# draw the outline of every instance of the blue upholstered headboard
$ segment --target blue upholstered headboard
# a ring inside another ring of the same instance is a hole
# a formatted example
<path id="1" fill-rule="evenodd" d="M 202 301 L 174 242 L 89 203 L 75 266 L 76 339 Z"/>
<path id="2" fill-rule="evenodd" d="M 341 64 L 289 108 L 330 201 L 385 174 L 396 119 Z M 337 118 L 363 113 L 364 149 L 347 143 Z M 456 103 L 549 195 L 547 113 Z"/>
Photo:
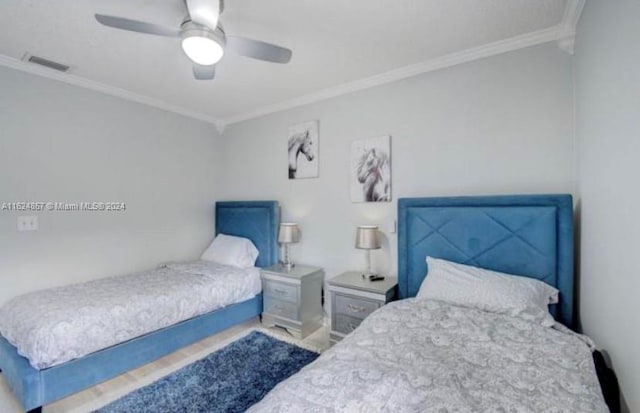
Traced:
<path id="1" fill-rule="evenodd" d="M 414 297 L 427 273 L 426 255 L 498 271 L 540 279 L 560 290 L 560 302 L 550 309 L 556 319 L 570 328 L 574 326 L 573 221 L 572 195 L 520 195 L 512 196 L 421 198 L 405 198 L 398 201 L 398 226 L 399 298 Z"/>
<path id="2" fill-rule="evenodd" d="M 276 264 L 278 260 L 278 245 L 277 238 L 279 222 L 279 206 L 277 201 L 226 201 L 224 202 L 216 202 L 215 213 L 216 235 L 220 233 L 248 238 L 252 241 L 259 251 L 259 255 L 256 263 L 256 267 L 266 267 Z"/>

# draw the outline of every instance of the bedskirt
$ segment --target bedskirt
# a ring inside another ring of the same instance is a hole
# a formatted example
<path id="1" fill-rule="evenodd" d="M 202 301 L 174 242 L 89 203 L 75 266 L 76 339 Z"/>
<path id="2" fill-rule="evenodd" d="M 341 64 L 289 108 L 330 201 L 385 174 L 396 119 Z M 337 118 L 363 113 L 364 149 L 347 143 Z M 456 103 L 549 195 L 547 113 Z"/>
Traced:
<path id="1" fill-rule="evenodd" d="M 68 362 L 57 366 L 42 370 L 34 369 L 26 358 L 19 355 L 13 346 L 0 336 L 0 368 L 12 391 L 27 411 L 45 405 L 134 369 L 235 325 L 261 315 L 263 302 L 262 293 L 251 299 L 187 320 L 177 324 Z"/>

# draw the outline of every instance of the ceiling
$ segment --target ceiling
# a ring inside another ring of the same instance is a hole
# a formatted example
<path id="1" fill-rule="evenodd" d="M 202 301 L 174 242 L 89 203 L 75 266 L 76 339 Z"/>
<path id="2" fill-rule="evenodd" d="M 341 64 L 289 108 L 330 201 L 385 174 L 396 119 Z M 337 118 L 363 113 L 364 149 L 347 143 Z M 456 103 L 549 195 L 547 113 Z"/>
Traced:
<path id="1" fill-rule="evenodd" d="M 227 0 L 221 20 L 226 32 L 282 45 L 293 50 L 293 58 L 288 65 L 272 64 L 227 54 L 218 65 L 215 81 L 198 81 L 193 78 L 190 62 L 182 52 L 179 39 L 151 36 L 107 28 L 95 22 L 94 13 L 111 14 L 177 28 L 187 14 L 183 0 L 3 0 L 0 4 L 0 64 L 24 70 L 113 94 L 219 124 L 226 124 L 316 100 L 368 87 L 473 59 L 545 42 L 572 38 L 584 0 L 249 0 Z M 26 52 L 73 66 L 69 74 L 52 73 L 20 61 Z"/>

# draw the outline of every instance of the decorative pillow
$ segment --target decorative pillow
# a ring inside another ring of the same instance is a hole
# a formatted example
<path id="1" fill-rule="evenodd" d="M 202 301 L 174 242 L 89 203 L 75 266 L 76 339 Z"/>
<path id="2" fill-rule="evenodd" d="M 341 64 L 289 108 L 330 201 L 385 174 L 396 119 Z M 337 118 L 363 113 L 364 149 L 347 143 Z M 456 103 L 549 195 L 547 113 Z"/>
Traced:
<path id="1" fill-rule="evenodd" d="M 259 252 L 253 243 L 247 238 L 218 234 L 207 249 L 204 252 L 201 257 L 202 260 L 211 261 L 240 268 L 244 268 L 253 267 L 259 254 Z"/>
<path id="2" fill-rule="evenodd" d="M 555 322 L 548 310 L 548 305 L 557 303 L 559 290 L 541 281 L 531 278 L 497 272 L 435 258 L 427 257 L 428 273 L 420 288 L 417 298 L 433 299 L 463 306 L 476 308 L 486 311 L 506 314 L 537 322 L 548 327 L 553 326 Z"/>

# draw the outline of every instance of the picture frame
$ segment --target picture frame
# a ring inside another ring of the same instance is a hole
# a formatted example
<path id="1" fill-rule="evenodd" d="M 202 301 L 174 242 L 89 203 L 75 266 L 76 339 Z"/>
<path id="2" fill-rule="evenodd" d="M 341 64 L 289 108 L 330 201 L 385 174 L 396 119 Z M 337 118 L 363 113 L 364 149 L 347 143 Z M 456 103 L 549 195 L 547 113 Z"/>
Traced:
<path id="1" fill-rule="evenodd" d="M 317 178 L 319 175 L 319 144 L 318 121 L 314 120 L 289 127 L 288 140 L 288 175 L 290 180 L 312 178 Z"/>
<path id="2" fill-rule="evenodd" d="M 350 189 L 351 201 L 355 203 L 366 202 L 391 202 L 391 135 L 376 137 L 357 140 L 352 142 L 350 156 Z"/>

